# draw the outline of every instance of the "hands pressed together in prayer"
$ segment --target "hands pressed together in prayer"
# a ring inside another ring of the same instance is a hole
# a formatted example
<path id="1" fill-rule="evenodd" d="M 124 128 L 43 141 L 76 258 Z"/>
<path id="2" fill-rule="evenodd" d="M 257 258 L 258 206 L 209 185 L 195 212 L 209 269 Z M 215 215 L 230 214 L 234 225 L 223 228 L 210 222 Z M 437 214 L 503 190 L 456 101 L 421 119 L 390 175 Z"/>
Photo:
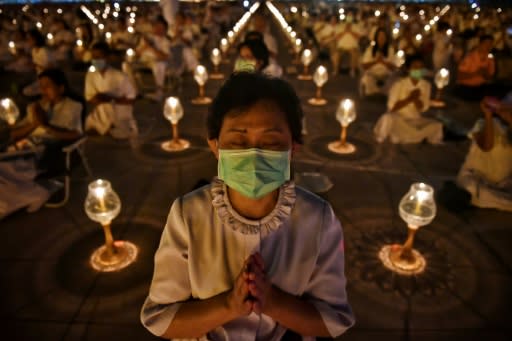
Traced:
<path id="1" fill-rule="evenodd" d="M 260 314 L 269 310 L 271 305 L 271 301 L 272 285 L 266 276 L 265 272 L 263 259 L 260 253 L 255 253 L 246 260 L 242 269 L 235 282 L 234 286 L 229 294 L 227 299 L 229 308 L 239 315 L 248 315 L 252 312 Z"/>

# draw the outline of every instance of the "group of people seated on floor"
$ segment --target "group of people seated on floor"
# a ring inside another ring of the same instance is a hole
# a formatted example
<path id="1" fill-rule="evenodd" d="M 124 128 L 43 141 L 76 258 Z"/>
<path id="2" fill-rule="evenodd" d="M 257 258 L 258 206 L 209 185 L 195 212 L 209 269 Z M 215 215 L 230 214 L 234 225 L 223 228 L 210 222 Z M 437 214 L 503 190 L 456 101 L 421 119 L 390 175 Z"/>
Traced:
<path id="1" fill-rule="evenodd" d="M 379 142 L 390 141 L 394 143 L 418 143 L 425 141 L 434 144 L 442 144 L 445 127 L 436 119 L 422 114 L 428 110 L 432 91 L 431 84 L 426 78 L 429 74 L 425 57 L 419 51 L 417 40 L 413 40 L 415 45 L 408 44 L 411 31 L 403 30 L 403 36 L 393 42 L 389 35 L 390 29 L 384 15 L 369 29 L 374 39 L 364 50 L 360 65 L 362 71 L 360 81 L 363 95 L 379 92 L 387 95 L 387 110 L 377 121 L 374 127 L 375 138 Z M 73 129 L 61 126 L 60 137 L 84 131 L 123 139 L 136 137 L 138 133 L 137 124 L 133 115 L 133 104 L 138 94 L 137 83 L 133 75 L 133 63 L 125 63 L 122 71 L 111 63 L 114 47 L 107 42 L 97 41 L 87 48 L 90 66 L 85 77 L 84 105 L 79 106 L 83 112 L 87 107 L 87 115 L 82 114 L 78 124 Z M 483 33 L 471 43 L 473 49 L 459 56 L 456 75 L 456 93 L 474 98 L 490 95 L 501 97 L 501 90 L 491 82 L 496 71 L 496 61 L 493 54 L 496 42 L 492 36 Z M 276 39 L 270 32 L 268 25 L 270 18 L 256 12 L 246 36 L 238 46 L 238 55 L 234 64 L 234 72 L 249 71 L 263 73 L 273 77 L 281 77 L 284 71 L 277 63 L 278 49 Z M 169 27 L 163 17 L 157 17 L 150 22 L 151 31 L 139 40 L 134 57 L 151 68 L 156 84 L 156 92 L 150 98 L 162 100 L 166 69 L 173 43 L 168 34 Z M 45 98 L 44 88 L 47 77 L 40 76 L 57 72 L 52 67 L 55 63 L 45 46 L 38 29 L 28 32 L 29 44 L 32 48 L 32 65 L 38 74 L 38 81 L 28 86 Z M 27 131 L 35 137 L 45 124 L 59 131 L 59 124 L 54 113 L 57 109 L 52 109 L 45 119 L 29 105 L 26 119 L 10 133 L 9 139 L 11 146 L 21 147 L 25 143 L 17 141 L 19 136 L 25 137 Z M 486 97 L 481 107 L 487 110 L 495 110 L 503 128 L 483 129 L 486 134 L 494 134 L 485 141 L 491 140 L 503 130 L 503 137 L 495 144 L 486 143 L 485 156 L 497 148 L 505 155 L 510 152 L 510 127 L 505 113 L 510 110 L 506 100 L 492 109 L 486 102 L 498 103 L 495 98 Z M 351 56 L 359 53 L 361 36 L 354 13 L 348 13 L 343 23 L 344 33 L 330 36 L 336 42 L 333 54 L 340 54 L 349 49 Z M 475 196 L 484 192 L 468 185 L 468 168 L 474 167 L 475 163 L 484 163 L 488 160 L 475 154 L 474 149 L 482 149 L 482 144 L 476 139 L 467 158 L 481 161 L 467 161 L 464 165 L 464 176 L 459 176 L 459 183 Z M 495 190 L 508 189 L 512 168 L 505 162 L 501 162 L 499 167 L 504 176 L 497 179 L 492 177 L 478 184 L 492 185 Z M 434 44 L 431 65 L 442 68 L 455 60 L 452 49 L 440 49 Z M 439 21 L 433 39 L 447 47 L 447 24 Z M 187 69 L 198 63 L 193 53 L 182 51 Z M 313 26 L 321 46 L 327 25 L 322 26 L 316 21 Z M 396 60 L 396 48 L 407 51 L 404 65 L 400 67 Z M 351 75 L 359 70 L 359 63 L 350 62 Z M 339 67 L 339 56 L 335 56 L 332 62 L 336 74 Z M 331 33 L 340 31 L 339 27 L 330 25 Z M 486 119 L 484 124 L 477 127 L 489 127 L 491 121 Z M 357 41 L 357 47 L 350 48 L 353 38 Z M 61 20 L 54 24 L 59 27 L 66 27 Z M 478 171 L 470 174 L 486 177 Z M 483 200 L 473 200 L 476 206 Z M 331 24 L 335 25 L 337 20 L 331 19 Z M 119 44 L 126 43 L 119 38 Z M 88 33 L 80 33 L 85 37 Z M 476 133 L 471 136 L 481 136 Z"/>

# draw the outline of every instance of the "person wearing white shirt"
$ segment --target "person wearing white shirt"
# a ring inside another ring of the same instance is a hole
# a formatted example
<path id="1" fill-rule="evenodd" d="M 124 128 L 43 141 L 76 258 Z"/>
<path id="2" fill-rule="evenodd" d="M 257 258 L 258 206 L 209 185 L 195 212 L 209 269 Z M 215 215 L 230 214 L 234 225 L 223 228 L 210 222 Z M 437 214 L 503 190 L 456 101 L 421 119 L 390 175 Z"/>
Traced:
<path id="1" fill-rule="evenodd" d="M 269 31 L 268 24 L 266 19 L 263 15 L 259 14 L 255 14 L 253 17 L 253 29 L 258 32 L 260 32 L 263 36 L 263 40 L 272 58 L 276 58 L 278 54 L 278 46 L 277 42 L 275 38 Z"/>
<path id="2" fill-rule="evenodd" d="M 176 340 L 277 341 L 293 331 L 295 337 L 304 336 L 303 340 L 313 340 L 317 337 L 338 337 L 354 324 L 354 317 L 347 298 L 342 227 L 328 202 L 297 186 L 290 179 L 290 162 L 297 144 L 302 143 L 300 101 L 291 86 L 281 79 L 266 77 L 260 73 L 238 72 L 226 81 L 213 102 L 208 118 L 208 145 L 218 160 L 218 177 L 211 183 L 175 200 L 170 210 L 155 257 L 154 273 L 148 295 L 141 310 L 141 321 L 150 332 L 160 337 Z"/>
<path id="3" fill-rule="evenodd" d="M 28 32 L 28 41 L 31 48 L 32 63 L 34 67 L 37 75 L 44 70 L 53 66 L 54 64 L 53 54 L 46 45 L 46 41 L 44 36 L 37 29 L 33 29 Z M 26 86 L 23 90 L 23 94 L 26 96 L 36 96 L 40 94 L 39 82 L 36 79 L 34 82 Z"/>
<path id="4" fill-rule="evenodd" d="M 92 57 L 92 65 L 86 75 L 85 82 L 85 98 L 93 108 L 87 117 L 85 125 L 86 131 L 95 131 L 102 136 L 108 132 L 115 138 L 121 139 L 135 137 L 138 133 L 137 125 L 133 115 L 133 103 L 136 97 L 136 90 L 126 74 L 119 70 L 110 67 L 107 63 L 107 58 L 109 54 L 109 48 L 107 44 L 103 42 L 98 42 L 93 45 L 91 49 Z"/>
<path id="5" fill-rule="evenodd" d="M 156 91 L 152 94 L 148 94 L 148 98 L 158 101 L 163 98 L 163 92 L 166 74 L 166 70 L 169 61 L 171 48 L 171 42 L 167 35 L 167 23 L 162 17 L 158 17 L 153 24 L 153 33 L 144 36 L 136 49 L 136 53 L 142 63 L 150 67 L 153 74 L 156 86 Z"/>
<path id="6" fill-rule="evenodd" d="M 469 151 L 457 177 L 457 184 L 471 194 L 471 203 L 475 206 L 483 208 L 493 208 L 512 212 L 512 92 L 501 102 L 495 98 L 485 97 L 481 103 L 481 108 L 484 113 L 484 119 L 478 121 L 470 134 L 472 141 Z"/>
<path id="7" fill-rule="evenodd" d="M 354 15 L 349 12 L 346 17 L 344 22 L 337 25 L 336 34 L 336 50 L 331 58 L 333 62 L 333 70 L 336 74 L 339 70 L 341 57 L 343 53 L 348 53 L 350 57 L 350 76 L 353 77 L 355 76 L 359 61 L 359 41 L 362 35 L 361 29 L 358 23 L 354 22 Z"/>
<path id="8" fill-rule="evenodd" d="M 388 111 L 380 117 L 374 128 L 374 133 L 377 141 L 382 144 L 388 137 L 392 143 L 419 143 L 425 140 L 433 144 L 438 144 L 442 142 L 443 136 L 443 125 L 436 120 L 422 116 L 422 113 L 428 110 L 431 92 L 431 84 L 423 79 L 424 67 L 423 59 L 421 55 L 413 55 L 407 57 L 406 66 L 409 71 L 409 75 L 394 83 L 390 90 L 387 105 Z"/>
<path id="9" fill-rule="evenodd" d="M 385 29 L 379 28 L 375 33 L 374 40 L 366 50 L 361 61 L 361 65 L 364 72 L 360 79 L 361 93 L 363 96 L 377 93 L 386 93 L 387 91 L 386 86 L 390 79 L 390 77 L 396 69 L 396 66 L 393 60 L 394 58 L 394 50 L 390 44 Z"/>
<path id="10" fill-rule="evenodd" d="M 272 77 L 281 77 L 283 73 L 282 68 L 270 58 L 269 50 L 261 39 L 254 38 L 254 36 L 248 36 L 244 42 L 239 45 L 239 56 L 235 62 L 234 69 L 235 72 L 248 71 L 261 72 Z"/>

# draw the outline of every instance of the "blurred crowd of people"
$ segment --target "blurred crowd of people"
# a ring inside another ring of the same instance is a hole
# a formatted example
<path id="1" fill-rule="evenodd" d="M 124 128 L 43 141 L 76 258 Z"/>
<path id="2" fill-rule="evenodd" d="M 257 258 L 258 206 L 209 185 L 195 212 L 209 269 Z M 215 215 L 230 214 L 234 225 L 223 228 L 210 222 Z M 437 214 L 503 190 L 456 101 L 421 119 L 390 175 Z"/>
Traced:
<path id="1" fill-rule="evenodd" d="M 497 196 L 505 199 L 499 208 L 512 209 L 511 187 L 512 161 L 507 94 L 512 83 L 512 9 L 462 5 L 344 4 L 319 2 L 312 4 L 276 4 L 303 42 L 336 77 L 344 71 L 357 82 L 360 97 L 383 95 L 387 97 L 387 109 L 374 125 L 375 138 L 380 143 L 388 140 L 394 143 L 419 143 L 424 141 L 439 145 L 456 134 L 438 118 L 425 114 L 431 108 L 432 98 L 440 94 L 431 88 L 435 77 L 443 68 L 450 72 L 449 92 L 463 101 L 482 101 L 481 107 L 496 114 L 489 119 L 487 114 L 475 129 L 483 129 L 495 121 L 503 128 L 492 129 L 491 141 L 499 131 L 504 136 L 485 153 L 493 152 L 497 145 L 504 146 L 497 163 L 503 176 L 489 177 L 487 173 L 496 173 L 493 167 L 480 170 L 473 164 L 471 173 L 477 189 L 469 188 L 467 168 L 460 183 L 476 197 L 482 192 L 479 185 L 491 188 Z M 161 0 L 159 5 L 146 3 L 120 4 L 87 3 L 83 4 L 5 6 L 0 9 L 0 61 L 3 71 L 33 75 L 32 82 L 23 85 L 21 93 L 36 102 L 48 101 L 41 76 L 46 71 L 64 70 L 64 79 L 68 70 L 86 72 L 84 92 L 77 97 L 83 108 L 81 126 L 66 126 L 58 128 L 110 136 L 122 139 L 137 137 L 138 129 L 133 113 L 133 103 L 139 95 L 158 102 L 163 100 L 170 78 L 192 71 L 210 57 L 211 52 L 242 15 L 247 4 L 210 1 L 198 4 L 184 3 L 174 0 Z M 263 5 L 253 16 L 251 23 L 237 46 L 238 54 L 232 70 L 262 72 L 274 77 L 286 77 L 285 70 L 279 64 L 284 52 L 279 47 L 280 34 L 271 28 L 273 17 Z M 45 115 L 35 115 L 46 119 L 35 120 L 23 134 L 12 134 L 7 140 L 11 147 L 34 132 L 38 122 L 49 127 L 55 119 L 54 100 Z M 154 91 L 145 93 L 140 69 L 148 69 L 152 75 Z"/>

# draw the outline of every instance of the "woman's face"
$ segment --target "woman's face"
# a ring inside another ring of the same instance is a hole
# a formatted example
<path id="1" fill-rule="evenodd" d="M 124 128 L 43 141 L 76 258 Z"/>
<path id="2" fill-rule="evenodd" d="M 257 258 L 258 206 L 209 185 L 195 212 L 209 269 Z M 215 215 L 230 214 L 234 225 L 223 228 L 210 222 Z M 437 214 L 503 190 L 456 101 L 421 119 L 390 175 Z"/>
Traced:
<path id="1" fill-rule="evenodd" d="M 59 86 L 54 83 L 50 78 L 46 77 L 43 77 L 39 79 L 39 83 L 41 91 L 41 93 L 44 99 L 49 101 L 53 103 L 55 102 L 62 97 L 64 90 L 63 86 Z"/>
<path id="2" fill-rule="evenodd" d="M 218 149 L 244 149 L 255 148 L 278 151 L 284 151 L 293 149 L 294 145 L 291 132 L 284 113 L 279 110 L 276 105 L 270 102 L 262 101 L 255 104 L 244 112 L 236 115 L 229 115 L 225 116 L 220 132 L 218 140 L 208 140 L 210 147 L 218 159 Z"/>

